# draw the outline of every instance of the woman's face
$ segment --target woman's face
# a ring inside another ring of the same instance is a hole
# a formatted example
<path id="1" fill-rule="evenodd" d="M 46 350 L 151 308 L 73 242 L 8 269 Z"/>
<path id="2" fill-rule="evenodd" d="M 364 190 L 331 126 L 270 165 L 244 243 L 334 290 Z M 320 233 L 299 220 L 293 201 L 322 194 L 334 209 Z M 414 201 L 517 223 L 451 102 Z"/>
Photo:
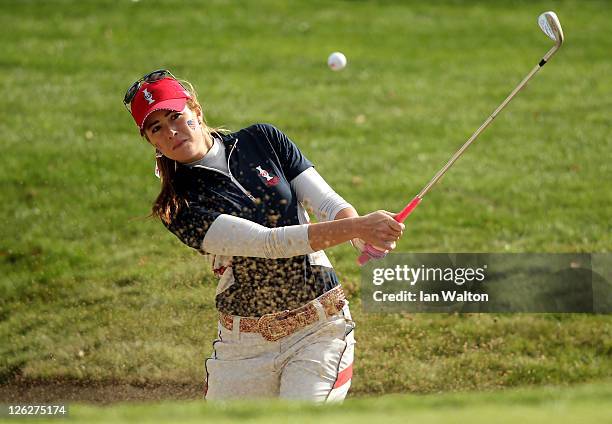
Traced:
<path id="1" fill-rule="evenodd" d="M 144 132 L 149 142 L 154 146 L 165 156 L 173 160 L 183 163 L 189 163 L 201 159 L 207 152 L 209 147 L 205 138 L 202 129 L 201 119 L 199 114 L 192 110 L 186 105 L 184 109 L 180 112 L 165 110 L 159 110 L 154 112 L 146 119 L 144 127 Z"/>

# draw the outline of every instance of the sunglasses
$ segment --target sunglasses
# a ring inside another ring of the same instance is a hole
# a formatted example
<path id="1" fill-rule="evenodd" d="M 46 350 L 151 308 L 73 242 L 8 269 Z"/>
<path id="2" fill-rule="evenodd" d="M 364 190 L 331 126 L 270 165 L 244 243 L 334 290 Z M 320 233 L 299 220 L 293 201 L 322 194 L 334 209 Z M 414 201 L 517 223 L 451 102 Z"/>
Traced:
<path id="1" fill-rule="evenodd" d="M 176 77 L 169 71 L 165 69 L 161 69 L 149 73 L 145 75 L 131 85 L 126 92 L 123 102 L 129 112 L 130 111 L 129 106 L 134 98 L 140 87 L 143 83 L 151 83 L 162 79 L 168 77 L 170 77 L 176 80 Z"/>

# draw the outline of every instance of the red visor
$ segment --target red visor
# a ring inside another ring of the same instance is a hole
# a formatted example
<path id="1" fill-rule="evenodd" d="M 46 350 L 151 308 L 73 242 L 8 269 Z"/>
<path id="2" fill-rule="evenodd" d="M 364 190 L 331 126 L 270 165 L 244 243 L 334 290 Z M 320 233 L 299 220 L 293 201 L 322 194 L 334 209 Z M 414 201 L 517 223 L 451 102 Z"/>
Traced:
<path id="1" fill-rule="evenodd" d="M 145 82 L 140 86 L 131 103 L 131 112 L 134 119 L 142 134 L 143 132 L 143 126 L 146 119 L 152 112 L 159 110 L 170 110 L 179 112 L 184 109 L 187 99 L 191 99 L 191 95 L 183 88 L 179 82 L 172 78 L 165 78 L 149 83 Z"/>

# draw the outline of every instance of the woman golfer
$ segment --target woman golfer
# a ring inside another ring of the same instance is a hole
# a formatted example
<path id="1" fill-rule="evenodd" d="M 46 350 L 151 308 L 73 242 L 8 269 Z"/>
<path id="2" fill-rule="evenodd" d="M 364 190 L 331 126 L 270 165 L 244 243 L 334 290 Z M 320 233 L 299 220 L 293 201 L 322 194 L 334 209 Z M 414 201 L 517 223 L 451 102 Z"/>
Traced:
<path id="1" fill-rule="evenodd" d="M 207 399 L 236 399 L 266 397 L 320 401 L 343 400 L 351 383 L 354 346 L 353 322 L 338 279 L 323 249 L 349 241 L 371 244 L 383 250 L 392 250 L 403 229 L 390 212 L 379 211 L 360 217 L 354 208 L 333 191 L 290 139 L 272 125 L 257 124 L 233 133 L 217 130 L 206 125 L 202 110 L 191 84 L 178 82 L 166 69 L 147 74 L 131 86 L 124 99 L 141 133 L 155 149 L 162 188 L 151 210 L 183 243 L 208 256 L 219 280 L 216 292 L 216 306 L 219 312 L 218 337 L 213 344 L 213 353 L 206 361 Z M 312 209 L 319 222 L 311 223 L 305 209 Z"/>

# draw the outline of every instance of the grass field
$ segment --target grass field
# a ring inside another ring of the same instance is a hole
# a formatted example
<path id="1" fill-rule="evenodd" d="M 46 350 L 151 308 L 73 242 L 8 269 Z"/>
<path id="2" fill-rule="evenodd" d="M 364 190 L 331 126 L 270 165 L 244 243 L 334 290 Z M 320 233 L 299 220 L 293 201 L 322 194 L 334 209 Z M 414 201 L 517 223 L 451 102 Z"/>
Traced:
<path id="1" fill-rule="evenodd" d="M 418 396 L 414 395 L 389 395 L 384 397 L 348 400 L 342 405 L 328 405 L 320 406 L 298 403 L 268 402 L 248 402 L 228 404 L 209 404 L 197 401 L 114 405 L 103 409 L 93 406 L 71 405 L 68 411 L 70 422 L 99 423 L 167 422 L 198 423 L 202 422 L 231 423 L 238 422 L 261 423 L 316 423 L 324 419 L 332 419 L 334 423 L 366 424 L 384 417 L 386 423 L 397 423 L 416 422 L 425 424 L 440 423 L 516 423 L 539 423 L 552 420 L 559 424 L 580 422 L 599 423 L 612 423 L 612 406 L 609 400 L 612 395 L 611 384 L 591 384 L 568 388 L 543 387 L 539 389 L 517 389 L 500 393 L 466 393 Z M 57 418 L 46 420 L 38 418 L 31 420 L 19 420 L 29 422 L 57 422 Z M 15 422 L 13 417 L 4 422 Z"/>
<path id="2" fill-rule="evenodd" d="M 125 88 L 144 73 L 165 66 L 197 87 L 210 125 L 238 129 L 255 122 L 271 122 L 289 135 L 334 188 L 363 214 L 376 209 L 399 210 L 481 123 L 552 45 L 535 24 L 539 13 L 553 8 L 561 19 L 567 39 L 563 48 L 501 115 L 411 216 L 397 251 L 428 252 L 604 252 L 612 250 L 612 186 L 610 114 L 612 103 L 612 41 L 608 32 L 612 9 L 608 1 L 497 1 L 376 2 L 78 1 L 15 1 L 0 2 L 2 56 L 1 148 L 0 327 L 0 383 L 9 389 L 17 381 L 112 382 L 198 384 L 203 380 L 203 362 L 215 333 L 214 280 L 203 260 L 153 220 L 145 219 L 160 184 L 153 175 L 153 152 L 139 136 L 121 102 Z M 606 315 L 364 315 L 359 301 L 359 273 L 352 248 L 344 245 L 327 251 L 351 297 L 358 343 L 352 396 L 496 389 L 518 386 L 564 385 L 612 379 L 612 320 Z M 325 64 L 328 53 L 338 50 L 346 53 L 350 65 L 340 73 L 331 72 Z M 558 414 L 562 422 L 564 408 L 528 403 L 516 414 Z M 474 412 L 499 421 L 497 406 L 510 413 L 510 404 L 478 403 Z M 604 385 L 593 386 L 594 399 L 576 404 L 581 414 L 611 389 Z M 423 407 L 413 416 L 426 423 L 438 419 Z M 375 399 L 354 405 L 351 413 L 364 415 Z M 195 416 L 202 407 L 192 403 L 186 407 Z M 408 410 L 423 398 L 407 399 Z M 460 407 L 457 418 L 472 410 Z"/>

